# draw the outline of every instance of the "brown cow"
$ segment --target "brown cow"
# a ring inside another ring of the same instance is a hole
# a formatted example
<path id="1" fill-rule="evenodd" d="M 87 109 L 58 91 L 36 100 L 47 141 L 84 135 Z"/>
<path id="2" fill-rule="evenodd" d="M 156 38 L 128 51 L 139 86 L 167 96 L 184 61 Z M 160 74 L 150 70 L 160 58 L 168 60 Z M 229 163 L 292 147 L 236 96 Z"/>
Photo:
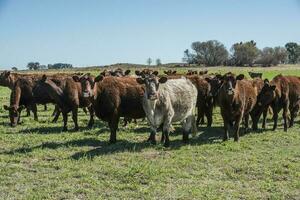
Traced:
<path id="1" fill-rule="evenodd" d="M 239 141 L 239 134 L 240 124 L 244 117 L 246 122 L 245 127 L 247 128 L 248 124 L 247 124 L 249 117 L 250 112 L 253 108 L 256 102 L 257 91 L 252 85 L 250 81 L 244 80 L 244 75 L 239 75 L 236 77 L 232 74 L 225 74 L 223 78 L 223 82 L 219 92 L 218 98 L 218 102 L 220 106 L 221 110 L 221 114 L 223 119 L 224 125 L 224 136 L 223 140 L 228 140 L 229 138 L 228 129 L 230 124 L 234 121 L 234 141 Z"/>
<path id="2" fill-rule="evenodd" d="M 265 108 L 265 107 L 271 105 L 273 112 L 273 119 L 274 121 L 273 128 L 274 131 L 277 127 L 278 118 L 278 114 L 282 108 L 283 109 L 284 131 L 287 131 L 288 125 L 288 110 L 291 114 L 291 118 L 289 126 L 292 126 L 294 122 L 294 119 L 297 115 L 299 109 L 300 89 L 300 81 L 299 77 L 293 76 L 284 76 L 280 74 L 274 77 L 270 83 L 266 78 L 265 83 L 261 93 L 258 96 L 258 103 L 261 109 Z"/>
<path id="3" fill-rule="evenodd" d="M 115 77 L 111 76 L 105 77 L 101 75 L 95 78 L 95 84 L 93 93 L 94 95 L 94 99 L 93 104 L 96 116 L 102 120 L 108 122 L 111 134 L 110 135 L 110 143 L 116 143 L 116 132 L 118 128 L 119 118 L 122 117 L 134 119 L 142 118 L 146 117 L 142 105 L 142 99 L 144 92 L 143 87 L 137 83 L 135 78 L 127 77 Z"/>
<path id="4" fill-rule="evenodd" d="M 264 106 L 264 107 L 262 110 L 260 107 L 259 101 L 257 101 L 254 107 L 250 113 L 250 114 L 252 121 L 252 128 L 253 130 L 257 130 L 258 128 L 258 122 L 261 114 L 263 113 L 263 119 L 262 128 L 265 129 L 266 127 L 266 119 L 269 108 L 270 110 L 269 106 Z M 259 96 L 262 91 L 264 85 L 264 81 L 260 78 L 254 78 L 251 82 L 253 87 L 256 88 L 258 96 Z"/>
<path id="5" fill-rule="evenodd" d="M 67 77 L 62 82 L 60 87 L 45 75 L 43 75 L 42 79 L 36 84 L 44 89 L 55 102 L 59 107 L 63 115 L 63 119 L 64 123 L 63 127 L 63 131 L 67 131 L 67 127 L 68 113 L 72 111 L 72 118 L 75 126 L 74 129 L 76 131 L 79 129 L 77 120 L 78 111 L 78 107 L 88 107 L 90 112 L 90 117 L 89 126 L 93 125 L 93 109 L 90 109 L 91 105 L 91 96 L 83 93 L 87 87 L 83 91 L 81 86 L 80 79 Z"/>
<path id="6" fill-rule="evenodd" d="M 14 84 L 14 86 L 11 93 L 10 100 L 10 106 L 4 105 L 4 109 L 9 111 L 10 123 L 11 126 L 15 127 L 20 120 L 20 115 L 23 108 L 24 107 L 30 108 L 33 112 L 34 114 L 34 118 L 37 122 L 38 119 L 37 114 L 37 109 L 32 92 L 33 84 L 34 84 L 32 80 L 25 78 L 19 78 Z"/>

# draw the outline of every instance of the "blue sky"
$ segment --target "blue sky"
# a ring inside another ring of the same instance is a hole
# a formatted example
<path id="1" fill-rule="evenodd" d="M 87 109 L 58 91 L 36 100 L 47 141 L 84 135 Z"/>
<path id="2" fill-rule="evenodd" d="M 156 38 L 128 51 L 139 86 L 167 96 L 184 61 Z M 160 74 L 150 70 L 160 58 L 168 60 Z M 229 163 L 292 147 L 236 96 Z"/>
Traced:
<path id="1" fill-rule="evenodd" d="M 148 57 L 161 59 L 163 63 L 170 62 L 181 62 L 184 50 L 189 47 L 193 41 L 203 41 L 214 39 L 221 41 L 229 49 L 234 42 L 251 40 L 255 40 L 259 47 L 284 45 L 288 41 L 300 42 L 300 0 L 253 0 L 249 1 L 235 0 L 212 0 L 206 1 L 194 0 L 66 0 L 0 0 L 0 69 L 10 69 L 13 65 L 23 70 L 29 61 L 37 61 L 43 64 L 62 62 L 71 63 L 75 66 L 101 65 L 124 62 L 145 64 Z"/>

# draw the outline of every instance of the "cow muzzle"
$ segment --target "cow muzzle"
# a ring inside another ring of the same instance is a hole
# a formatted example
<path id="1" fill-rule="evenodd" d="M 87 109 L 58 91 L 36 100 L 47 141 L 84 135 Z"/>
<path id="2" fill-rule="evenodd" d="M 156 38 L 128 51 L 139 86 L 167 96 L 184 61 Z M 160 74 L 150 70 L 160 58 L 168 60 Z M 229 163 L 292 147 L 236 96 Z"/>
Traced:
<path id="1" fill-rule="evenodd" d="M 233 95 L 234 93 L 234 89 L 228 89 L 227 92 L 228 95 Z"/>
<path id="2" fill-rule="evenodd" d="M 88 98 L 93 96 L 91 92 L 83 92 L 83 97 Z"/>
<path id="3" fill-rule="evenodd" d="M 153 101 L 158 99 L 158 95 L 156 94 L 149 94 L 148 97 L 148 99 Z"/>

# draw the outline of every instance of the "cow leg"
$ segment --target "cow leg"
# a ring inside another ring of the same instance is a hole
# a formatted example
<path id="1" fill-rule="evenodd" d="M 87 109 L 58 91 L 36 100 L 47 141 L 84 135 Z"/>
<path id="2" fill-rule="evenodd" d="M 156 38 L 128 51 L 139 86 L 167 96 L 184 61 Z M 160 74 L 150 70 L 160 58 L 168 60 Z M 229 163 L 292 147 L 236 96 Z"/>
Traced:
<path id="1" fill-rule="evenodd" d="M 37 111 L 37 107 L 36 104 L 34 104 L 30 106 L 31 109 L 34 115 L 34 120 L 37 121 L 38 121 Z"/>
<path id="2" fill-rule="evenodd" d="M 290 122 L 289 127 L 292 127 L 294 124 L 295 119 L 297 116 L 299 109 L 299 103 L 297 102 L 295 106 L 291 109 L 290 110 L 291 119 Z"/>
<path id="3" fill-rule="evenodd" d="M 273 106 L 272 110 L 273 108 L 273 119 L 274 123 L 273 126 L 273 130 L 272 128 L 273 131 L 276 130 L 277 126 L 278 118 L 278 113 L 279 111 L 277 106 Z"/>
<path id="4" fill-rule="evenodd" d="M 208 107 L 206 111 L 207 123 L 207 127 L 211 127 L 212 123 L 212 118 L 213 106 L 209 107 Z"/>
<path id="5" fill-rule="evenodd" d="M 60 115 L 61 111 L 59 110 L 58 109 L 55 113 L 55 115 L 52 121 L 52 123 L 56 123 Z"/>
<path id="6" fill-rule="evenodd" d="M 54 110 L 52 114 L 52 116 L 56 116 L 57 112 L 59 112 L 59 108 L 58 105 L 55 105 Z"/>
<path id="7" fill-rule="evenodd" d="M 288 109 L 289 105 L 288 107 L 289 102 L 286 102 L 283 108 L 283 112 L 284 126 L 284 131 L 287 132 L 287 129 L 288 125 L 287 127 L 288 115 Z"/>
<path id="8" fill-rule="evenodd" d="M 249 114 L 246 114 L 245 117 L 245 132 L 247 132 L 249 125 Z"/>
<path id="9" fill-rule="evenodd" d="M 68 117 L 68 113 L 64 111 L 63 113 L 62 111 L 63 117 L 63 130 L 61 131 L 65 131 L 63 132 L 67 131 L 67 125 Z"/>
<path id="10" fill-rule="evenodd" d="M 266 120 L 269 108 L 268 107 L 264 109 L 263 112 L 263 117 L 262 128 L 265 129 L 266 129 Z"/>
<path id="11" fill-rule="evenodd" d="M 111 130 L 110 138 L 109 142 L 112 143 L 116 143 L 116 132 L 118 128 L 119 116 L 117 114 L 113 114 L 112 118 L 111 119 L 108 124 L 109 124 L 110 132 Z"/>
<path id="12" fill-rule="evenodd" d="M 169 147 L 170 142 L 169 140 L 169 136 L 170 130 L 172 126 L 171 121 L 172 123 L 172 119 L 174 115 L 174 111 L 172 111 L 172 112 L 168 114 L 168 116 L 165 120 L 163 124 L 163 134 L 165 138 L 164 145 L 165 147 Z"/>
<path id="13" fill-rule="evenodd" d="M 83 107 L 82 109 L 87 116 L 88 111 L 87 111 L 86 107 Z"/>
<path id="14" fill-rule="evenodd" d="M 48 105 L 44 104 L 44 111 L 47 111 L 47 106 Z"/>
<path id="15" fill-rule="evenodd" d="M 202 108 L 199 104 L 198 108 L 197 117 L 196 125 L 199 126 L 199 125 L 204 123 L 204 113 Z"/>
<path id="16" fill-rule="evenodd" d="M 94 123 L 94 111 L 93 106 L 92 106 L 88 107 L 88 108 L 90 116 L 90 121 L 89 119 L 88 127 L 92 127 Z"/>
<path id="17" fill-rule="evenodd" d="M 79 130 L 78 123 L 78 108 L 77 107 L 73 109 L 72 112 L 72 119 L 74 123 L 74 127 L 75 125 L 74 130 L 74 131 L 78 131 Z"/>
<path id="18" fill-rule="evenodd" d="M 26 107 L 27 114 L 26 115 L 28 118 L 30 115 L 30 108 L 28 107 Z"/>
<path id="19" fill-rule="evenodd" d="M 234 130 L 235 132 L 234 137 L 234 141 L 238 142 L 237 141 L 239 140 L 239 136 L 240 122 L 241 124 L 243 114 L 242 114 L 236 118 L 234 126 Z"/>
<path id="20" fill-rule="evenodd" d="M 151 126 L 150 135 L 147 141 L 153 143 L 151 144 L 156 144 L 156 136 L 157 128 L 153 126 Z M 161 141 L 163 141 L 164 140 L 162 135 Z"/>
<path id="21" fill-rule="evenodd" d="M 183 126 L 183 142 L 187 142 L 189 139 L 189 133 L 192 132 L 194 136 L 195 135 L 197 130 L 195 123 L 195 119 L 193 115 L 190 116 L 184 121 Z"/>
<path id="22" fill-rule="evenodd" d="M 20 121 L 21 117 L 21 111 L 23 110 L 20 110 L 19 112 L 18 110 L 19 114 L 17 124 L 21 124 L 21 119 Z"/>

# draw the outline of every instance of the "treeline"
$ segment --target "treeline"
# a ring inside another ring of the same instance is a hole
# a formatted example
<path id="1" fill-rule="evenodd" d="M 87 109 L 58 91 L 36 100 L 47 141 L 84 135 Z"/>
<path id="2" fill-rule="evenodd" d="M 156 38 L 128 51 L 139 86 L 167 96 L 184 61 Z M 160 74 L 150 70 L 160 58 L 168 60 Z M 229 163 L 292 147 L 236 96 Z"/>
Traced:
<path id="1" fill-rule="evenodd" d="M 27 68 L 30 70 L 37 70 L 54 69 L 64 69 L 73 68 L 72 64 L 62 63 L 58 63 L 45 65 L 41 65 L 39 62 L 30 62 L 27 64 Z"/>
<path id="2" fill-rule="evenodd" d="M 229 52 L 224 45 L 220 42 L 216 40 L 210 40 L 203 42 L 193 42 L 191 46 L 192 52 L 188 49 L 185 50 L 184 53 L 183 61 L 189 64 L 195 64 L 209 66 L 217 66 L 221 65 L 230 66 L 250 66 L 257 65 L 266 67 L 269 66 L 274 66 L 280 64 L 293 64 L 300 63 L 300 45 L 296 43 L 292 42 L 287 43 L 284 47 L 266 47 L 262 49 L 258 49 L 255 41 L 251 40 L 246 42 L 241 42 L 233 44 Z"/>

